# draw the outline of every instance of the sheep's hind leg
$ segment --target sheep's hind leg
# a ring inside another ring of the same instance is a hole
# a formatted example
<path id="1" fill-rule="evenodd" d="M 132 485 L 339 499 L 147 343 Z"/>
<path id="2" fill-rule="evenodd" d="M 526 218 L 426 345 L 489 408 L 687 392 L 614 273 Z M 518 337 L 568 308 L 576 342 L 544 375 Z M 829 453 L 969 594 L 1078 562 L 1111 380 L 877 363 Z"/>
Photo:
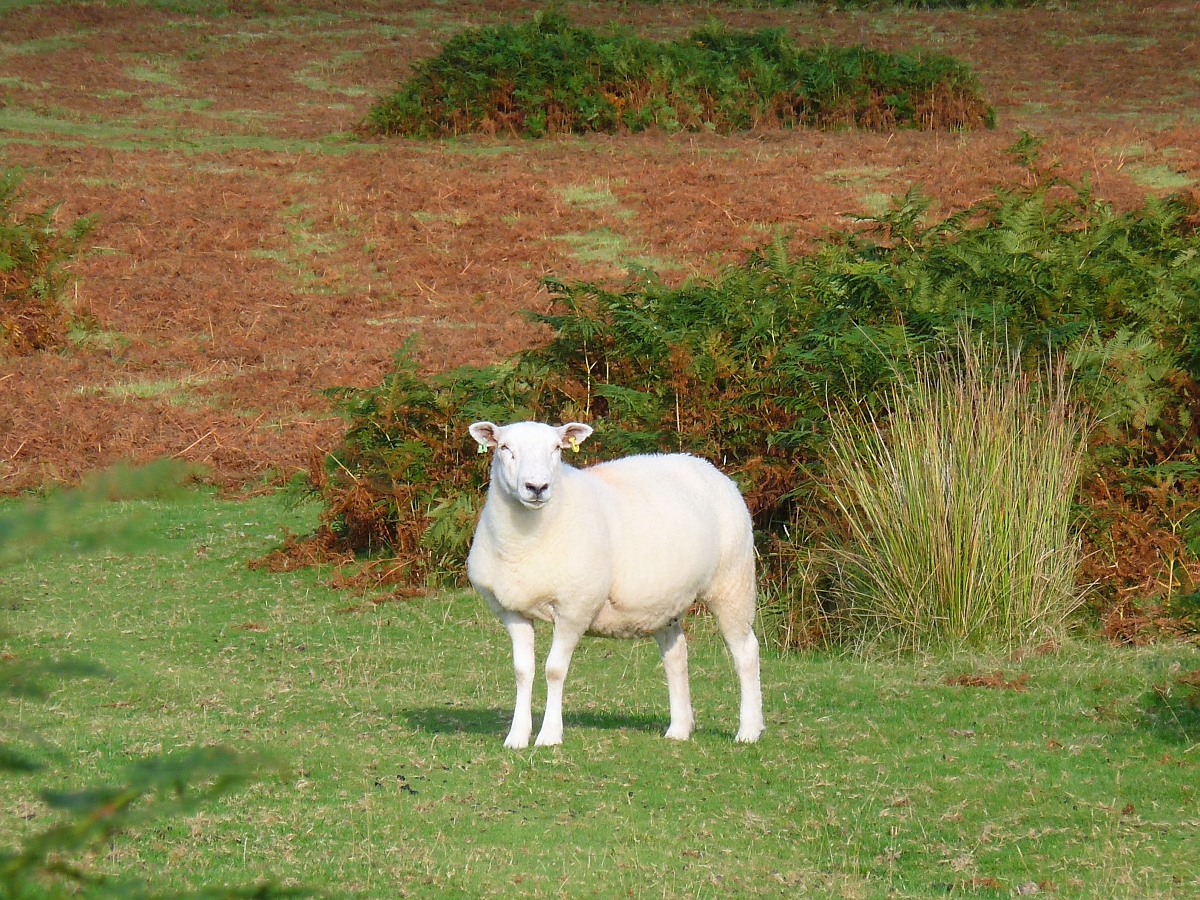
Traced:
<path id="1" fill-rule="evenodd" d="M 580 638 L 586 630 L 586 626 L 580 628 L 559 618 L 555 623 L 554 635 L 546 664 L 547 695 L 545 715 L 541 729 L 535 742 L 536 747 L 561 744 L 563 735 L 562 708 L 563 688 L 572 655 Z"/>
<path id="2" fill-rule="evenodd" d="M 513 643 L 513 660 L 517 691 L 512 726 L 503 746 L 512 749 L 527 748 L 532 732 L 532 693 L 535 670 L 535 637 L 533 621 L 509 610 L 500 610 L 499 616 L 509 633 Z"/>
<path id="3" fill-rule="evenodd" d="M 733 657 L 739 679 L 741 696 L 739 729 L 735 737 L 736 742 L 756 742 L 764 729 L 760 677 L 759 644 L 751 628 L 740 635 L 725 633 L 726 641 Z"/>
<path id="4" fill-rule="evenodd" d="M 712 591 L 704 600 L 714 615 L 731 654 L 740 683 L 740 704 L 739 729 L 735 737 L 736 742 L 756 742 L 764 729 L 761 689 L 759 646 L 753 630 L 755 591 L 752 557 L 748 556 L 747 563 L 737 569 Z"/>
<path id="5" fill-rule="evenodd" d="M 670 703 L 670 725 L 665 734 L 666 738 L 683 741 L 689 739 L 694 727 L 694 717 L 690 697 L 686 640 L 680 618 L 676 618 L 654 635 L 659 648 L 666 676 Z"/>

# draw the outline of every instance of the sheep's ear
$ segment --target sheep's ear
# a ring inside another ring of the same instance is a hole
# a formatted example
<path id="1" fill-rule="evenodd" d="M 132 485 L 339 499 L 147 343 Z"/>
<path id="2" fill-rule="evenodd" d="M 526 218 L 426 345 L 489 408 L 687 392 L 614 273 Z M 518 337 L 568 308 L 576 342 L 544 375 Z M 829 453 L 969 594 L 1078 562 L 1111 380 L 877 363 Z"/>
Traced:
<path id="1" fill-rule="evenodd" d="M 593 432 L 592 427 L 586 424 L 572 422 L 557 428 L 561 440 L 560 444 L 562 448 L 578 451 L 579 444 L 588 438 Z"/>
<path id="2" fill-rule="evenodd" d="M 491 422 L 485 421 L 472 424 L 469 428 L 469 432 L 471 436 L 481 448 L 486 447 L 493 448 L 498 445 L 500 427 Z"/>

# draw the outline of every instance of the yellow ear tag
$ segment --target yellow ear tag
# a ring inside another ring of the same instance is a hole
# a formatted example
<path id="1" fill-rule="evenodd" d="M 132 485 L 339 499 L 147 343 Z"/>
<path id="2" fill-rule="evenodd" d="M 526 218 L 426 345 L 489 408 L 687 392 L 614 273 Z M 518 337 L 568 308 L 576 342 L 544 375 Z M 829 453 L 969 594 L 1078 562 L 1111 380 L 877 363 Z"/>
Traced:
<path id="1" fill-rule="evenodd" d="M 579 453 L 579 439 L 573 436 L 569 439 L 569 443 L 573 453 Z"/>
<path id="2" fill-rule="evenodd" d="M 487 446 L 480 442 L 477 446 L 477 454 L 485 454 L 487 451 Z"/>

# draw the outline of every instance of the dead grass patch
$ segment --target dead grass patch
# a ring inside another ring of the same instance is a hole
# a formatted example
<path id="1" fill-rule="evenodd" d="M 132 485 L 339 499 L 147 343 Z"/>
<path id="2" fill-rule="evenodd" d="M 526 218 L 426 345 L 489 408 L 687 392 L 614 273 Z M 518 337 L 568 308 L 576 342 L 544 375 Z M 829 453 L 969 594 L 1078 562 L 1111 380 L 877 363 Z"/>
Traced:
<path id="1" fill-rule="evenodd" d="M 1011 690 L 1021 692 L 1029 691 L 1028 682 L 1030 677 L 1028 673 L 1023 673 L 1015 678 L 1006 680 L 1003 671 L 997 670 L 990 673 L 972 673 L 949 677 L 943 681 L 947 686 L 976 687 Z"/>

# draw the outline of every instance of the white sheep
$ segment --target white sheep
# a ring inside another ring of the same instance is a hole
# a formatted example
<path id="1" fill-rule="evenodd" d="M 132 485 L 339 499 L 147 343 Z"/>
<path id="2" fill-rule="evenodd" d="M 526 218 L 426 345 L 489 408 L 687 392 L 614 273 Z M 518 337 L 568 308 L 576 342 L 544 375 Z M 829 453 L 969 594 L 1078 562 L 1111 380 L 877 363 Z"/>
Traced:
<path id="1" fill-rule="evenodd" d="M 665 737 L 686 741 L 694 728 L 682 618 L 693 602 L 700 599 L 713 614 L 731 652 L 742 688 L 738 742 L 756 742 L 763 729 L 758 643 L 753 631 L 756 591 L 752 520 L 737 486 L 707 461 L 684 454 L 631 456 L 579 470 L 561 462 L 563 449 L 575 448 L 593 432 L 589 425 L 572 423 L 558 427 L 528 421 L 502 426 L 480 421 L 468 429 L 481 448 L 494 448 L 489 491 L 468 559 L 468 578 L 511 634 L 517 692 L 514 716 L 505 747 L 526 748 L 532 732 L 532 689 L 534 677 L 534 618 L 553 623 L 553 640 L 546 663 L 547 701 L 537 746 L 562 743 L 562 691 L 570 660 L 579 639 L 585 634 L 627 638 L 654 635 L 666 670 L 671 720 Z"/>

